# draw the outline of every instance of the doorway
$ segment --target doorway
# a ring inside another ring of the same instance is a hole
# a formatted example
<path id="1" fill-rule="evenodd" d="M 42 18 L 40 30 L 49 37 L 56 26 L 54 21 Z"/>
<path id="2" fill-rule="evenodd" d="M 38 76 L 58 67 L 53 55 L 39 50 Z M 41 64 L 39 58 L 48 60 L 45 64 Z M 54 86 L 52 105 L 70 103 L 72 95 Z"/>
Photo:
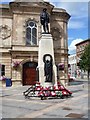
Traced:
<path id="1" fill-rule="evenodd" d="M 23 85 L 34 85 L 37 80 L 37 73 L 36 69 L 38 65 L 38 63 L 36 62 L 27 62 L 23 64 Z"/>

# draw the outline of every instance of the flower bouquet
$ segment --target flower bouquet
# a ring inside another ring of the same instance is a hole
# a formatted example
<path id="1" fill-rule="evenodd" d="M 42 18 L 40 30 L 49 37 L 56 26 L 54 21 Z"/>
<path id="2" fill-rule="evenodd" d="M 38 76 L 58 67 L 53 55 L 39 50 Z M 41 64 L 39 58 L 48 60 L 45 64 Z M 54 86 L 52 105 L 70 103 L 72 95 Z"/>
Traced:
<path id="1" fill-rule="evenodd" d="M 7 85 L 6 84 L 6 77 L 4 75 L 0 77 L 0 84 L 3 86 Z"/>
<path id="2" fill-rule="evenodd" d="M 59 63 L 58 66 L 59 71 L 60 70 L 64 70 L 64 63 Z"/>
<path id="3" fill-rule="evenodd" d="M 5 76 L 1 76 L 0 80 L 5 81 L 6 79 L 6 77 Z"/>
<path id="4" fill-rule="evenodd" d="M 12 66 L 14 68 L 15 68 L 19 67 L 20 63 L 19 61 L 13 61 Z"/>

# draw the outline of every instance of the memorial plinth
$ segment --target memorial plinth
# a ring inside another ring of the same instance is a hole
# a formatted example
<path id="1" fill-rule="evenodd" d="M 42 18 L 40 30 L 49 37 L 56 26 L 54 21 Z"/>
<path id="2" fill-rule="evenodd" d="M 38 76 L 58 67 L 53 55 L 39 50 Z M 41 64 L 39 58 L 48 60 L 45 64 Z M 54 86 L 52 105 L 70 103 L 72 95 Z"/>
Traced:
<path id="1" fill-rule="evenodd" d="M 53 40 L 51 34 L 42 34 L 42 36 L 39 42 L 39 47 L 38 58 L 38 62 L 39 76 L 39 82 L 42 84 L 40 85 L 47 86 L 51 86 L 55 84 L 57 84 L 57 71 L 54 58 L 54 51 Z M 44 70 L 44 66 L 43 57 L 45 54 L 50 54 L 52 57 L 53 61 L 52 65 L 53 63 L 53 75 L 52 82 L 45 82 Z"/>

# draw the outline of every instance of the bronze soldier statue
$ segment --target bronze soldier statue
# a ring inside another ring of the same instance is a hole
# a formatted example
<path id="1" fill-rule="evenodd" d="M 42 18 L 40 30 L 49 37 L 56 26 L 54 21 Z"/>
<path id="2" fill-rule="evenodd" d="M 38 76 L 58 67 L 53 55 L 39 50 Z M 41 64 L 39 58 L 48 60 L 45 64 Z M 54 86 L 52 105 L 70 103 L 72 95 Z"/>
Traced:
<path id="1" fill-rule="evenodd" d="M 44 74 L 46 77 L 45 83 L 46 82 L 52 82 L 53 70 L 52 60 L 52 56 L 49 54 L 45 54 L 43 58 L 44 64 Z M 50 58 L 50 60 L 47 59 L 46 61 L 46 58 L 48 55 Z"/>
<path id="2" fill-rule="evenodd" d="M 47 10 L 48 9 L 44 8 L 40 15 L 40 21 L 43 26 L 44 33 L 48 33 L 49 33 L 49 29 L 48 25 L 49 21 L 49 13 L 48 15 Z M 48 32 L 46 32 L 46 31 L 47 31 Z"/>

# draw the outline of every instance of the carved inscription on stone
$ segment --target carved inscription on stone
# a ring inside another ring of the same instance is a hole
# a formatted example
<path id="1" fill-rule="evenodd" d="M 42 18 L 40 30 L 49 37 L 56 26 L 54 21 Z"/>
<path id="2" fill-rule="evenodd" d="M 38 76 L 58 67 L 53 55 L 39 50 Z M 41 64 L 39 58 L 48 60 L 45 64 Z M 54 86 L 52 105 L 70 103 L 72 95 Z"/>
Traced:
<path id="1" fill-rule="evenodd" d="M 3 40 L 11 36 L 11 30 L 9 26 L 5 25 L 1 25 L 0 28 L 0 38 L 4 39 Z"/>

